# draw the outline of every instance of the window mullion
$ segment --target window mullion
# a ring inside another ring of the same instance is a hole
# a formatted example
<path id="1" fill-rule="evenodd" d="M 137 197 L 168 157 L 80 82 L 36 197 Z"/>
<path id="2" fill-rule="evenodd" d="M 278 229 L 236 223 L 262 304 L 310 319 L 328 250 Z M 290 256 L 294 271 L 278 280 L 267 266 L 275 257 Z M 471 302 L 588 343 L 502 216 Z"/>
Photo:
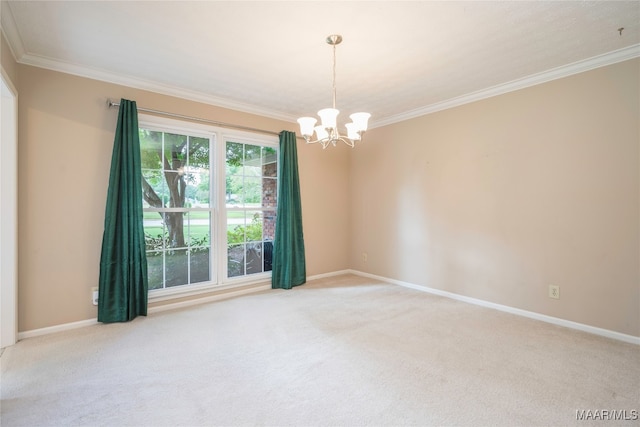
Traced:
<path id="1" fill-rule="evenodd" d="M 155 205 L 145 208 L 145 231 L 149 232 L 148 252 L 150 264 L 154 263 L 154 297 L 164 298 L 189 291 L 186 286 L 201 290 L 211 286 L 222 284 L 234 285 L 268 277 L 264 274 L 265 226 L 267 221 L 272 222 L 275 202 L 272 196 L 277 190 L 271 187 L 277 180 L 277 143 L 274 138 L 266 138 L 188 123 L 154 117 L 141 117 L 140 122 L 143 171 L 149 184 L 161 201 L 151 201 Z M 173 208 L 169 204 L 169 194 L 173 186 L 171 179 L 179 166 L 184 168 L 186 184 L 184 204 L 180 199 Z M 226 192 L 227 167 L 229 173 L 237 172 L 230 182 L 229 193 L 237 206 L 226 206 Z M 239 155 L 234 167 L 227 165 L 227 142 L 235 141 L 228 156 Z M 229 277 L 229 268 L 233 268 L 233 260 L 243 264 L 240 276 Z M 184 246 L 172 248 L 165 236 L 177 243 L 181 240 L 184 232 Z M 171 163 L 173 150 L 183 160 L 180 165 Z M 166 214 L 183 217 L 186 224 L 177 218 L 172 223 L 169 218 L 161 219 Z M 232 257 L 228 256 L 229 245 L 235 243 L 239 245 Z M 231 231 L 238 225 L 235 235 L 226 233 L 229 225 Z M 208 189 L 209 204 L 207 206 L 203 197 Z M 259 223 L 253 221 L 253 214 L 259 214 Z M 267 237 L 272 241 L 272 230 Z M 201 270 L 206 265 L 206 271 Z"/>

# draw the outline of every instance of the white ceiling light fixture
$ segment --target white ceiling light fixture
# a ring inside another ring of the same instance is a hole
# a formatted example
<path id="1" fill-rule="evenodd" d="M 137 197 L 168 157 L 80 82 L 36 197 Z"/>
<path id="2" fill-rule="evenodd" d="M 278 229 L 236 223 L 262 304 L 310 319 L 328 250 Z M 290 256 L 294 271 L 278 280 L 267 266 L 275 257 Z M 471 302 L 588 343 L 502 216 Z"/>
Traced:
<path id="1" fill-rule="evenodd" d="M 301 117 L 297 121 L 300 125 L 300 132 L 308 144 L 319 143 L 322 145 L 323 149 L 330 145 L 336 146 L 337 142 L 341 141 L 350 147 L 354 147 L 356 141 L 361 141 L 363 133 L 367 130 L 368 120 L 371 115 L 365 112 L 354 113 L 349 116 L 352 122 L 345 125 L 347 131 L 347 135 L 341 135 L 337 127 L 337 117 L 340 111 L 336 109 L 336 85 L 335 81 L 336 71 L 336 46 L 342 42 L 342 35 L 331 35 L 326 38 L 326 42 L 333 46 L 333 101 L 332 108 L 326 108 L 317 112 L 321 119 L 321 124 L 316 126 L 317 119 L 312 117 Z M 312 139 L 315 130 L 316 140 Z"/>

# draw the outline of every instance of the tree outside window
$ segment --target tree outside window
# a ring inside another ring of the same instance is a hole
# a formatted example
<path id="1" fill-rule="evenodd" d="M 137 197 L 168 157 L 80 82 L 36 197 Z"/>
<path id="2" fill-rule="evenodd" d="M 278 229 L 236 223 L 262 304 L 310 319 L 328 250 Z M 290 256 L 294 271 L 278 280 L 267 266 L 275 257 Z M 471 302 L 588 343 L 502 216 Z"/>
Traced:
<path id="1" fill-rule="evenodd" d="M 149 289 L 156 289 L 207 281 L 210 281 L 211 210 L 210 171 L 210 139 L 206 138 L 144 129 L 140 129 L 140 135 L 142 170 L 142 183 L 145 215 L 144 219 L 149 271 Z"/>
<path id="2" fill-rule="evenodd" d="M 274 237 L 277 199 L 277 150 L 275 145 L 248 143 L 241 138 L 227 141 L 221 146 L 215 145 L 216 132 L 182 133 L 142 124 L 139 132 L 141 149 L 144 222 L 148 267 L 149 289 L 155 290 L 194 284 L 217 284 L 218 280 L 238 282 L 252 275 L 270 272 Z M 224 183 L 215 183 L 218 177 L 215 171 L 224 168 Z M 215 271 L 227 272 L 225 277 L 219 278 Z M 218 233 L 212 228 L 215 223 L 218 227 Z M 216 146 L 220 151 L 214 156 Z M 219 247 L 214 239 L 217 234 Z"/>

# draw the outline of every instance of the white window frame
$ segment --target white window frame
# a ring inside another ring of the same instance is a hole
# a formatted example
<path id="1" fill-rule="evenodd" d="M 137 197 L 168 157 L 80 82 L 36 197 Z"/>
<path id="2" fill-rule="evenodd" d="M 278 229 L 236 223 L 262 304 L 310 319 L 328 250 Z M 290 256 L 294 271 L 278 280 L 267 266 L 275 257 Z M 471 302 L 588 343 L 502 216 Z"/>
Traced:
<path id="1" fill-rule="evenodd" d="M 241 143 L 247 145 L 254 145 L 267 146 L 273 148 L 278 152 L 279 148 L 279 143 L 277 138 L 273 136 L 271 143 L 265 143 L 265 139 L 256 137 L 255 133 L 244 137 L 229 133 L 223 133 L 222 150 L 223 166 L 226 159 L 226 146 L 227 142 Z M 226 257 L 220 257 L 220 272 L 224 272 L 223 277 L 227 284 L 244 283 L 248 281 L 255 282 L 263 281 L 271 278 L 271 271 L 228 278 L 227 266 L 228 266 Z M 225 197 L 226 189 L 224 184 L 218 194 L 219 196 L 219 204 L 222 213 L 219 217 L 227 219 L 227 210 Z M 219 242 L 226 251 L 228 245 L 226 227 L 226 223 L 220 228 L 222 236 Z M 226 182 L 225 170 L 220 171 L 223 176 L 219 177 L 219 182 Z M 276 179 L 279 179 L 280 166 L 278 163 Z M 255 210 L 265 211 L 265 208 Z"/>
<path id="2" fill-rule="evenodd" d="M 225 200 L 226 188 L 225 164 L 226 158 L 226 145 L 228 141 L 272 147 L 279 151 L 279 142 L 277 136 L 273 136 L 223 128 L 205 124 L 190 122 L 143 114 L 139 114 L 138 122 L 140 128 L 171 133 L 183 134 L 210 139 L 210 158 L 213 162 L 213 170 L 210 176 L 210 188 L 216 190 L 211 202 L 211 238 L 210 243 L 211 281 L 148 291 L 149 302 L 161 301 L 224 289 L 250 285 L 270 280 L 272 272 L 266 272 L 227 278 L 227 261 L 226 252 L 227 244 L 226 217 L 227 213 Z M 277 175 L 279 180 L 279 164 Z"/>

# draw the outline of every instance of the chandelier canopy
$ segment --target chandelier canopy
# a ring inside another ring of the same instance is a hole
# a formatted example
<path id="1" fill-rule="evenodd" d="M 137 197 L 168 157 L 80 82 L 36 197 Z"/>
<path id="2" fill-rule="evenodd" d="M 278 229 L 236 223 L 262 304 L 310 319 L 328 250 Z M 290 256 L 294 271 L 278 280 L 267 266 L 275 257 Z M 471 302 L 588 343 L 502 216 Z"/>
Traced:
<path id="1" fill-rule="evenodd" d="M 346 136 L 340 134 L 337 125 L 337 117 L 340 111 L 336 109 L 336 46 L 342 42 L 342 35 L 331 35 L 326 38 L 326 42 L 333 47 L 333 99 L 332 108 L 325 108 L 317 112 L 321 119 L 321 124 L 316 126 L 317 119 L 312 117 L 301 117 L 297 121 L 300 125 L 300 132 L 308 144 L 320 143 L 323 149 L 330 145 L 336 146 L 337 142 L 341 141 L 351 147 L 354 147 L 356 141 L 360 141 L 367 128 L 368 120 L 371 115 L 365 112 L 354 113 L 349 116 L 353 122 L 345 124 L 347 132 Z M 316 140 L 312 139 L 315 130 Z"/>

